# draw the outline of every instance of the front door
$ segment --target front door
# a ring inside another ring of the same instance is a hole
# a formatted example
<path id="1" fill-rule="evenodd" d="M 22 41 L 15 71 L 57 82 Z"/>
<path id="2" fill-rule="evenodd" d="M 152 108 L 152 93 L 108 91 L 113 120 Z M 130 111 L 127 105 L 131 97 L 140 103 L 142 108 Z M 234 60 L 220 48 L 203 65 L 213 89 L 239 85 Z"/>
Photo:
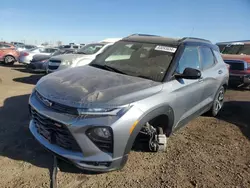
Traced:
<path id="1" fill-rule="evenodd" d="M 199 79 L 182 79 L 176 80 L 176 79 L 171 82 L 173 82 L 172 86 L 175 87 L 176 100 L 175 101 L 174 107 L 176 110 L 175 114 L 175 118 L 177 122 L 175 122 L 176 128 L 186 124 L 188 122 L 192 119 L 200 115 L 200 104 L 202 100 L 202 96 L 204 89 L 203 82 Z M 180 74 L 183 73 L 184 69 L 188 67 L 200 70 L 201 68 L 200 60 L 199 47 L 197 46 L 186 46 L 180 59 L 178 65 L 176 72 Z"/>

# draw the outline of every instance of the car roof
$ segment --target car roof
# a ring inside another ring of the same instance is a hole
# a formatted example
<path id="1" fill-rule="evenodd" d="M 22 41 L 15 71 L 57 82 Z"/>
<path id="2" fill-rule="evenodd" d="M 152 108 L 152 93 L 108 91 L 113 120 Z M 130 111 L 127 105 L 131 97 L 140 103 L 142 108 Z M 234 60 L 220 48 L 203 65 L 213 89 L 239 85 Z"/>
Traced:
<path id="1" fill-rule="evenodd" d="M 219 42 L 215 44 L 220 45 L 226 44 L 224 45 L 231 44 L 237 44 L 237 43 L 241 44 L 239 43 L 244 44 L 250 44 L 250 40 L 242 40 L 238 41 L 233 41 L 223 42 Z"/>
<path id="2" fill-rule="evenodd" d="M 188 37 L 180 38 L 176 38 L 164 37 L 155 35 L 141 34 L 134 34 L 132 35 L 131 35 L 122 39 L 124 41 L 143 42 L 157 44 L 167 45 L 174 46 L 178 46 L 182 44 L 186 44 L 190 43 L 201 44 L 208 46 L 217 50 L 219 49 L 218 46 L 217 46 L 213 44 L 208 40 L 200 38 Z"/>
<path id="3" fill-rule="evenodd" d="M 0 42 L 0 44 L 4 44 L 14 47 L 14 45 L 10 43 L 2 42 Z"/>

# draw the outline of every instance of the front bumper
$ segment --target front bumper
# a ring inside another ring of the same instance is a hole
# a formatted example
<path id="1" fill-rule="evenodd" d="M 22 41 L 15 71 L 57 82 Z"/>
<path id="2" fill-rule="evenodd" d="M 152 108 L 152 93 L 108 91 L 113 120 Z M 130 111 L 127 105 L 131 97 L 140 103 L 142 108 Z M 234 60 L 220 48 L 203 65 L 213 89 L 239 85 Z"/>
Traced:
<path id="1" fill-rule="evenodd" d="M 34 62 L 36 63 L 32 62 L 31 63 L 27 65 L 27 68 L 30 70 L 40 72 L 45 72 L 46 70 L 45 62 Z"/>
<path id="2" fill-rule="evenodd" d="M 229 82 L 233 83 L 231 82 L 238 83 L 250 84 L 250 75 L 235 74 L 230 74 L 229 81 Z"/>
<path id="3" fill-rule="evenodd" d="M 49 63 L 47 70 L 46 71 L 47 73 L 51 73 L 62 70 L 69 68 L 71 68 L 71 66 L 67 65 L 61 65 L 63 64 L 56 66 L 58 65 L 50 65 Z"/>
<path id="4" fill-rule="evenodd" d="M 128 155 L 118 158 L 107 161 L 99 161 L 101 160 L 95 161 L 90 161 L 86 159 L 82 153 L 70 151 L 56 145 L 54 145 L 50 143 L 42 136 L 38 133 L 34 123 L 32 119 L 30 122 L 29 128 L 31 132 L 38 142 L 48 150 L 58 157 L 70 163 L 71 163 L 81 169 L 92 171 L 101 172 L 106 172 L 114 170 L 116 170 L 123 167 L 125 164 L 127 160 Z M 103 165 L 99 165 L 98 163 L 102 164 L 105 162 L 109 164 L 108 166 Z"/>
<path id="5" fill-rule="evenodd" d="M 125 152 L 128 140 L 130 136 L 129 129 L 136 119 L 142 115 L 142 113 L 139 109 L 133 108 L 129 110 L 126 114 L 119 118 L 116 116 L 109 116 L 85 118 L 77 117 L 73 115 L 70 115 L 56 111 L 46 106 L 39 101 L 33 93 L 29 100 L 30 106 L 42 115 L 47 117 L 54 121 L 64 124 L 72 135 L 78 144 L 81 150 L 81 152 L 72 151 L 61 147 L 59 145 L 53 144 L 40 134 L 37 129 L 33 120 L 30 121 L 29 128 L 31 132 L 38 142 L 50 151 L 56 155 L 82 169 L 89 170 L 89 171 L 106 172 L 119 169 L 123 167 L 127 161 L 128 153 Z M 113 153 L 108 153 L 101 150 L 91 141 L 85 133 L 85 131 L 94 126 L 111 126 L 113 133 Z"/>

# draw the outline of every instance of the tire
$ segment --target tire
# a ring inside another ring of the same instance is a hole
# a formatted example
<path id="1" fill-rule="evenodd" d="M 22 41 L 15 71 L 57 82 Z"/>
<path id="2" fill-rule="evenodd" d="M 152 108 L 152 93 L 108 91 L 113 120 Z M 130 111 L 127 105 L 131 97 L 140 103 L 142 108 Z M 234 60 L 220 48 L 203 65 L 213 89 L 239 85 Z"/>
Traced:
<path id="1" fill-rule="evenodd" d="M 222 85 L 216 94 L 215 98 L 213 102 L 213 104 L 211 108 L 208 112 L 208 116 L 209 115 L 213 117 L 217 116 L 220 110 L 222 109 L 224 102 L 225 89 Z"/>
<path id="2" fill-rule="evenodd" d="M 15 61 L 15 58 L 13 56 L 9 55 L 5 56 L 4 60 L 4 64 L 7 65 L 13 65 Z"/>

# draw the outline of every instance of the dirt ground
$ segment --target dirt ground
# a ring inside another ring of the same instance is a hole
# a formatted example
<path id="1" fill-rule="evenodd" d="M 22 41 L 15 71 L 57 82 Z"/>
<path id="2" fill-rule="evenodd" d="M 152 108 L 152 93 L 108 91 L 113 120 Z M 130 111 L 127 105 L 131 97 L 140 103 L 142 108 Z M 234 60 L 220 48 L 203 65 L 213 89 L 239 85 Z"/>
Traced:
<path id="1" fill-rule="evenodd" d="M 84 173 L 66 165 L 58 174 L 58 187 L 68 188 L 89 187 L 156 187 L 176 187 L 180 188 L 191 187 L 203 187 L 220 188 L 229 187 L 250 188 L 250 90 L 238 89 L 236 90 L 228 90 L 226 97 L 227 99 L 224 108 L 219 117 L 215 118 L 201 117 L 189 123 L 189 125 L 181 129 L 170 138 L 168 147 L 166 153 L 149 153 L 132 151 L 125 167 L 120 171 L 94 175 Z M 17 64 L 13 67 L 6 67 L 0 66 L 0 183 L 0 187 L 17 188 L 50 187 L 50 179 L 53 160 L 52 155 L 46 151 L 34 140 L 28 129 L 29 116 L 28 111 L 28 98 L 35 84 L 41 75 L 27 73 L 23 67 Z"/>

